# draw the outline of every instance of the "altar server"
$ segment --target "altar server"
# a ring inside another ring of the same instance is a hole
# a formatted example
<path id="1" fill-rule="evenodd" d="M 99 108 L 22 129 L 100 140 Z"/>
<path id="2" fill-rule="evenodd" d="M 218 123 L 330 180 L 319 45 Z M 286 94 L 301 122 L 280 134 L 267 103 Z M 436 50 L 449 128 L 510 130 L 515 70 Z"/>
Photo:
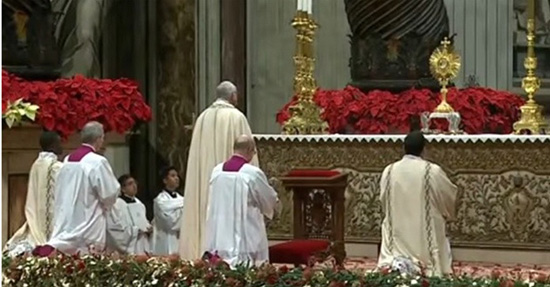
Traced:
<path id="1" fill-rule="evenodd" d="M 104 140 L 104 132 L 102 124 L 98 122 L 89 122 L 83 128 L 81 132 L 82 145 L 65 158 L 63 167 L 59 171 L 58 179 L 55 189 L 55 211 L 53 232 L 48 244 L 62 252 L 73 254 L 79 252 L 83 254 L 93 251 L 104 251 L 106 240 L 106 219 L 119 194 L 120 186 L 106 158 L 95 152 L 102 148 Z"/>
<path id="2" fill-rule="evenodd" d="M 189 154 L 184 193 L 186 197 L 182 227 L 182 231 L 180 242 L 180 254 L 183 259 L 192 260 L 201 257 L 201 245 L 204 228 L 208 198 L 208 184 L 212 170 L 216 165 L 228 159 L 231 155 L 234 140 L 241 134 L 251 135 L 251 130 L 245 116 L 235 107 L 238 101 L 237 88 L 231 82 L 225 81 L 217 86 L 216 93 L 218 98 L 211 106 L 201 113 L 194 127 Z M 255 156 L 250 163 L 257 166 L 257 160 Z"/>
<path id="3" fill-rule="evenodd" d="M 153 243 L 153 253 L 156 255 L 170 255 L 177 254 L 179 244 L 181 220 L 184 206 L 184 197 L 177 192 L 179 185 L 179 176 L 177 170 L 173 167 L 166 167 L 161 172 L 161 177 L 163 181 L 164 188 L 154 200 Z M 183 234 L 187 233 L 189 228 L 185 228 Z"/>
<path id="4" fill-rule="evenodd" d="M 152 231 L 152 227 L 146 217 L 146 210 L 144 204 L 136 197 L 137 191 L 137 184 L 135 179 L 129 175 L 126 174 L 119 177 L 118 181 L 121 187 L 121 193 L 108 217 L 107 224 L 108 229 L 107 236 L 107 241 L 108 249 L 124 254 L 132 254 L 137 255 L 150 253 L 150 243 L 149 236 Z"/>
<path id="5" fill-rule="evenodd" d="M 254 141 L 249 135 L 242 135 L 234 142 L 234 155 L 227 161 L 216 166 L 213 170 L 210 182 L 210 192 L 205 229 L 204 246 L 204 251 L 217 255 L 233 267 L 242 263 L 246 263 L 258 266 L 269 261 L 268 241 L 264 219 L 264 216 L 270 219 L 273 217 L 275 205 L 278 201 L 277 194 L 269 184 L 265 175 L 259 168 L 249 164 L 256 152 Z"/>
<path id="6" fill-rule="evenodd" d="M 381 193 L 380 197 L 384 216 L 382 227 L 382 243 L 378 265 L 382 266 L 395 265 L 397 261 L 406 261 L 411 265 L 424 266 L 428 275 L 439 276 L 452 273 L 452 260 L 450 247 L 446 234 L 446 222 L 455 218 L 455 204 L 457 193 L 457 188 L 438 165 L 422 159 L 422 155 L 425 143 L 425 138 L 421 132 L 415 131 L 406 136 L 404 143 L 405 155 L 402 159 L 386 167 L 381 177 L 380 188 Z"/>
<path id="7" fill-rule="evenodd" d="M 29 174 L 28 186 L 25 207 L 25 215 L 26 221 L 7 243 L 7 250 L 13 251 L 14 255 L 31 250 L 38 245 L 44 245 L 51 235 L 52 226 L 54 199 L 54 188 L 56 184 L 57 175 L 62 164 L 58 159 L 62 152 L 60 136 L 54 132 L 46 131 L 41 134 L 39 142 L 42 150 L 31 167 Z"/>

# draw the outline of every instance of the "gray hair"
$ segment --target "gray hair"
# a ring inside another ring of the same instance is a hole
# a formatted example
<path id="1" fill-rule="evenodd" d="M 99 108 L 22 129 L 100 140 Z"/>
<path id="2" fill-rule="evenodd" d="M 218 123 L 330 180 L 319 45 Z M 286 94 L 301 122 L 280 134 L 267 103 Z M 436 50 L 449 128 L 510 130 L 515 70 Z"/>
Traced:
<path id="1" fill-rule="evenodd" d="M 81 139 L 82 143 L 91 144 L 93 144 L 96 140 L 100 138 L 104 135 L 104 131 L 103 126 L 102 124 L 96 121 L 92 121 L 90 122 L 89 122 L 82 128 L 81 133 Z"/>
<path id="2" fill-rule="evenodd" d="M 216 89 L 216 94 L 217 98 L 228 100 L 233 94 L 237 93 L 237 89 L 235 85 L 229 81 L 224 81 L 218 85 Z"/>
<path id="3" fill-rule="evenodd" d="M 254 150 L 255 146 L 255 143 L 253 138 L 248 135 L 241 135 L 236 138 L 236 139 L 234 143 L 233 148 L 235 152 L 239 151 L 244 152 L 251 151 L 249 150 Z"/>

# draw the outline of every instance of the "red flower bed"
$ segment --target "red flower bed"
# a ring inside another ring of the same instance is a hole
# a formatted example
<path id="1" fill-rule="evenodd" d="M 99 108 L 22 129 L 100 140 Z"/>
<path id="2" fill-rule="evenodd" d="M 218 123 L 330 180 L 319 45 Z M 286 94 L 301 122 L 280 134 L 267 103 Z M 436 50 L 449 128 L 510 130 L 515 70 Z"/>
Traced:
<path id="1" fill-rule="evenodd" d="M 323 117 L 329 125 L 329 133 L 338 133 L 376 134 L 405 133 L 409 131 L 410 120 L 411 116 L 418 116 L 425 111 L 433 111 L 440 101 L 440 95 L 426 89 L 421 90 L 411 89 L 398 94 L 393 94 L 386 91 L 375 90 L 365 94 L 355 87 L 348 86 L 342 90 L 318 90 L 315 95 L 315 101 L 323 110 Z M 470 88 L 462 89 L 450 88 L 448 95 L 448 101 L 462 117 L 462 129 L 469 134 L 492 133 L 508 134 L 512 132 L 512 124 L 519 119 L 519 107 L 524 104 L 524 100 L 520 97 L 509 92 L 492 90 L 487 88 Z M 297 98 L 293 97 L 277 115 L 277 122 L 282 125 L 290 116 L 288 108 L 296 102 Z M 445 128 L 446 122 L 436 121 L 436 128 Z"/>
<path id="2" fill-rule="evenodd" d="M 26 81 L 2 70 L 2 112 L 6 111 L 7 101 L 14 101 L 21 98 L 26 102 L 39 106 L 36 122 L 47 130 L 55 131 L 65 138 L 78 131 L 89 121 L 97 121 L 103 124 L 106 132 L 113 131 L 120 133 L 128 131 L 138 122 L 148 122 L 151 118 L 151 109 L 145 102 L 136 82 L 126 79 L 93 79 L 80 76 L 48 82 L 34 81 Z"/>

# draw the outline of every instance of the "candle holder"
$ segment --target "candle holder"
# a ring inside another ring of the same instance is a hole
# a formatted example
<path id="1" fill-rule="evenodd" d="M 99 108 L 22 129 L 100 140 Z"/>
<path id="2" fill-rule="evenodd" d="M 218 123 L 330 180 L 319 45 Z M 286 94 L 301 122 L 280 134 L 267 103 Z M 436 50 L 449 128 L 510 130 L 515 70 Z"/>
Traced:
<path id="1" fill-rule="evenodd" d="M 459 134 L 463 133 L 459 127 L 461 119 L 460 114 L 454 110 L 452 106 L 447 101 L 448 86 L 449 82 L 457 76 L 461 66 L 460 57 L 455 51 L 448 38 L 445 37 L 438 48 L 436 48 L 430 57 L 430 71 L 433 77 L 438 80 L 438 81 L 441 86 L 441 102 L 432 113 L 426 112 L 421 115 L 422 129 L 423 133 L 439 133 L 441 132 L 455 134 Z M 434 131 L 429 128 L 431 119 L 446 119 L 449 123 L 448 131 Z"/>
<path id="2" fill-rule="evenodd" d="M 549 131 L 549 127 L 547 123 L 545 123 L 543 116 L 543 107 L 537 104 L 534 98 L 536 93 L 540 88 L 540 81 L 536 74 L 537 64 L 537 60 L 534 47 L 535 45 L 535 19 L 529 17 L 527 25 L 527 46 L 528 44 L 527 56 L 524 61 L 524 66 L 527 72 L 522 81 L 522 87 L 526 93 L 528 98 L 527 102 L 522 106 L 520 107 L 521 113 L 520 120 L 513 124 L 514 133 L 519 134 L 529 132 L 532 134 L 545 134 Z M 534 3 L 529 2 L 529 5 L 534 5 Z"/>
<path id="3" fill-rule="evenodd" d="M 296 29 L 296 52 L 293 58 L 295 66 L 295 71 L 293 87 L 294 93 L 297 97 L 297 102 L 289 108 L 290 118 L 283 124 L 283 134 L 324 134 L 328 133 L 328 124 L 322 119 L 321 115 L 322 111 L 314 101 L 314 95 L 317 89 L 317 85 L 314 76 L 314 70 L 315 62 L 313 44 L 314 42 L 315 30 L 319 27 L 308 12 L 304 11 L 298 11 L 292 22 L 293 28 Z"/>

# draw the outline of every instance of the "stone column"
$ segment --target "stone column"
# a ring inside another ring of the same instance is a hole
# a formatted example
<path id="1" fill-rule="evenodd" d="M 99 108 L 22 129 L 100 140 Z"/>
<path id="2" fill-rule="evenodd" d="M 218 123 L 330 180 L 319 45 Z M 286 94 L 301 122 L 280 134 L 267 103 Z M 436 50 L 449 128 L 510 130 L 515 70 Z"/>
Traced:
<path id="1" fill-rule="evenodd" d="M 196 28 L 197 50 L 196 56 L 197 62 L 196 64 L 197 78 L 196 84 L 198 97 L 197 114 L 211 104 L 215 99 L 215 87 L 220 82 L 221 70 L 221 52 L 222 48 L 221 37 L 220 0 L 201 0 L 197 1 L 196 14 L 197 18 Z"/>
<path id="2" fill-rule="evenodd" d="M 234 0 L 230 1 L 220 1 L 221 35 L 221 80 L 231 80 L 237 87 L 239 94 L 239 99 L 238 108 L 246 114 L 247 110 L 247 97 L 246 93 L 247 81 L 246 65 L 247 53 L 247 36 L 246 21 L 247 15 L 246 0 Z"/>

